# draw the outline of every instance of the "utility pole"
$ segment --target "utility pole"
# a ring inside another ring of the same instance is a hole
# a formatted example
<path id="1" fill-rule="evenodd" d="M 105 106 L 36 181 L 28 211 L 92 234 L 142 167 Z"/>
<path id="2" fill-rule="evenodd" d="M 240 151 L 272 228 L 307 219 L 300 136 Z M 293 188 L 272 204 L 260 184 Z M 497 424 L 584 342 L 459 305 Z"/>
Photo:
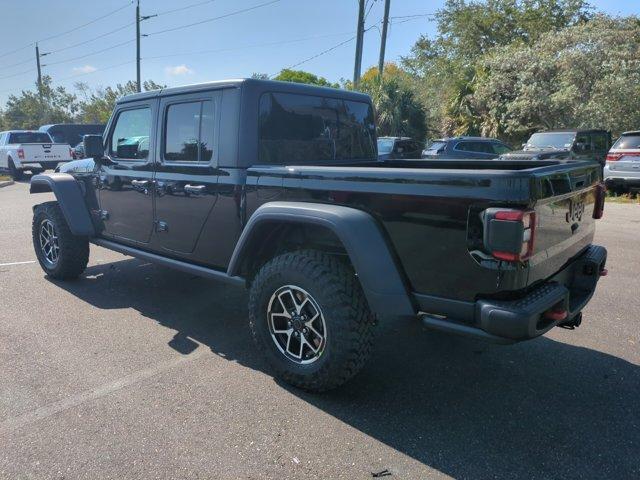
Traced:
<path id="1" fill-rule="evenodd" d="M 140 9 L 139 0 L 137 0 L 136 11 L 136 64 L 137 92 L 141 92 L 141 82 L 140 59 Z"/>
<path id="2" fill-rule="evenodd" d="M 358 86 L 360 78 L 362 57 L 363 44 L 364 28 L 364 20 L 365 0 L 359 0 L 358 24 L 357 25 L 356 52 L 355 56 L 354 71 L 353 82 L 354 88 Z"/>
<path id="3" fill-rule="evenodd" d="M 385 5 L 383 21 L 381 37 L 380 55 L 379 56 L 378 72 L 380 81 L 382 81 L 382 77 L 384 65 L 384 61 L 386 44 L 387 32 L 389 16 L 390 4 L 390 0 L 385 0 Z"/>
<path id="4" fill-rule="evenodd" d="M 36 53 L 37 69 L 37 84 L 40 91 L 42 84 L 41 70 L 40 57 L 39 48 L 38 43 L 36 43 L 35 48 Z"/>

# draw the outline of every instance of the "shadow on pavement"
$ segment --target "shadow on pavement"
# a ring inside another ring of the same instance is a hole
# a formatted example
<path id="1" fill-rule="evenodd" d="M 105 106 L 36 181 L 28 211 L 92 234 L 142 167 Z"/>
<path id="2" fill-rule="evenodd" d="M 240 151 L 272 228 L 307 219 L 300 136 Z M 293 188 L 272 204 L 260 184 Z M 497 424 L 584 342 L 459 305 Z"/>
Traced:
<path id="1" fill-rule="evenodd" d="M 565 344 L 545 337 L 514 346 L 495 346 L 423 330 L 418 321 L 379 326 L 376 350 L 364 371 L 343 388 L 318 396 L 283 385 L 287 390 L 334 417 L 426 465 L 456 478 L 640 478 L 640 368 L 622 359 L 590 349 Z M 133 259 L 89 267 L 82 280 L 58 285 L 99 309 L 134 308 L 143 315 L 177 332 L 169 346 L 182 353 L 190 353 L 201 342 L 215 353 L 254 369 L 265 368 L 248 334 L 245 292 Z"/>

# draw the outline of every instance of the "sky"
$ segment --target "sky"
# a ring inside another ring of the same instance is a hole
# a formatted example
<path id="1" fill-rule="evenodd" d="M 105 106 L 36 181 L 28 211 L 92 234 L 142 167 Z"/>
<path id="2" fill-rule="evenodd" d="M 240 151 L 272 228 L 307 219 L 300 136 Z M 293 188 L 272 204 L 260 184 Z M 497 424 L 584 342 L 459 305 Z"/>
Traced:
<path id="1" fill-rule="evenodd" d="M 285 68 L 303 69 L 335 81 L 353 76 L 358 0 L 140 0 L 141 15 L 158 15 L 142 22 L 141 56 L 142 78 L 173 86 L 221 79 L 246 77 L 255 72 L 273 75 Z M 0 44 L 0 107 L 9 96 L 32 87 L 37 78 L 34 42 L 38 42 L 41 55 L 42 73 L 52 77 L 54 84 L 73 89 L 75 82 L 84 82 L 93 88 L 121 83 L 135 78 L 135 4 L 130 0 L 0 0 L 3 22 L 3 35 Z M 435 35 L 435 23 L 427 14 L 435 13 L 445 0 L 391 0 L 390 15 L 391 19 L 386 48 L 386 61 L 396 61 L 409 53 L 420 34 Z M 365 33 L 363 52 L 363 71 L 377 63 L 380 45 L 379 25 L 383 15 L 384 0 L 368 0 L 366 26 L 374 26 Z M 594 0 L 590 3 L 600 10 L 617 15 L 640 14 L 640 0 Z"/>

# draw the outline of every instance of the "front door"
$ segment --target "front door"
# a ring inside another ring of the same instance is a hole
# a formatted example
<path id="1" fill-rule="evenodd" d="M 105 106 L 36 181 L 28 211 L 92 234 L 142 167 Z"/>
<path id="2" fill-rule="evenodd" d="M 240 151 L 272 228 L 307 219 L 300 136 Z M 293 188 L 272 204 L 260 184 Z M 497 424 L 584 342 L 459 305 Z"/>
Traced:
<path id="1" fill-rule="evenodd" d="M 102 162 L 98 176 L 100 213 L 103 221 L 103 236 L 145 244 L 149 242 L 153 227 L 153 179 L 155 148 L 154 136 L 157 100 L 152 100 L 127 103 L 118 106 L 106 134 L 106 161 Z"/>
<path id="2" fill-rule="evenodd" d="M 221 91 L 210 91 L 189 95 L 163 98 L 160 103 L 162 132 L 158 132 L 159 158 L 155 179 L 156 210 L 155 219 L 156 234 L 153 243 L 153 248 L 170 252 L 197 261 L 192 255 L 203 227 L 217 200 L 217 159 L 218 131 Z"/>

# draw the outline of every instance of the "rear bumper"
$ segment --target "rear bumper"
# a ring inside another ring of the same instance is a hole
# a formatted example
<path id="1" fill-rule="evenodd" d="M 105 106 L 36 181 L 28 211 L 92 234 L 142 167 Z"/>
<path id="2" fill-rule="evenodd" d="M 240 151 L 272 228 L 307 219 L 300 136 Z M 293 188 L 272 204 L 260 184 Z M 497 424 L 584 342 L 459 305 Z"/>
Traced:
<path id="1" fill-rule="evenodd" d="M 420 314 L 426 326 L 438 329 L 466 335 L 480 337 L 502 343 L 507 343 L 530 339 L 541 335 L 557 325 L 579 323 L 582 310 L 594 294 L 596 286 L 606 264 L 607 252 L 604 247 L 592 245 L 584 252 L 562 270 L 528 293 L 523 297 L 512 300 L 504 300 L 482 299 L 464 306 L 457 302 L 451 311 L 457 316 L 444 318 L 440 315 Z M 553 319 L 553 315 L 544 314 L 552 309 L 566 312 L 566 317 Z"/>
<path id="2" fill-rule="evenodd" d="M 51 169 L 55 168 L 59 163 L 65 163 L 71 160 L 62 160 L 58 161 L 54 161 L 32 162 L 29 161 L 25 162 L 23 161 L 18 165 L 15 166 L 20 169 L 28 170 L 32 168 L 36 168 Z"/>
<path id="3" fill-rule="evenodd" d="M 603 174 L 605 183 L 608 187 L 621 187 L 640 186 L 640 169 L 626 170 L 620 170 L 617 168 L 613 168 L 608 163 L 604 168 Z"/>

